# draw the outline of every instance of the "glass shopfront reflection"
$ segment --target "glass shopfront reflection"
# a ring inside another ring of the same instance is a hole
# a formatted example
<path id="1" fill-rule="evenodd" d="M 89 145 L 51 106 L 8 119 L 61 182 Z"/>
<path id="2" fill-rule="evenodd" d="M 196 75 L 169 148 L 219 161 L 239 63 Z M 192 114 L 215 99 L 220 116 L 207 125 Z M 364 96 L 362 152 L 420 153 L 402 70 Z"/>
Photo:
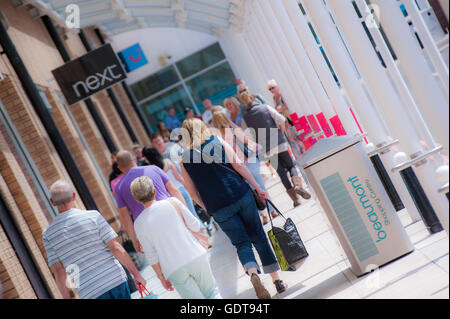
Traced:
<path id="1" fill-rule="evenodd" d="M 169 109 L 173 107 L 176 111 L 176 115 L 181 122 L 185 119 L 184 110 L 187 108 L 193 108 L 195 113 L 200 113 L 204 108 L 202 101 L 208 98 L 215 104 L 222 104 L 224 99 L 235 94 L 236 94 L 235 75 L 222 50 L 219 43 L 216 43 L 175 63 L 166 67 L 161 70 L 130 86 L 139 102 L 140 106 L 143 110 L 147 118 L 152 131 L 156 132 L 156 126 L 159 121 L 163 122 L 167 116 Z"/>

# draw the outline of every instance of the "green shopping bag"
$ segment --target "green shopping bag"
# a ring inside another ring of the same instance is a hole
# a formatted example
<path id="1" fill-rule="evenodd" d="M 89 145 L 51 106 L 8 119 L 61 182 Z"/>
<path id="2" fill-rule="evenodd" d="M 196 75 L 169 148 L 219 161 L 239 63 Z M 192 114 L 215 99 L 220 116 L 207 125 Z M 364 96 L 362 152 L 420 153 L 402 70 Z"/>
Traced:
<path id="1" fill-rule="evenodd" d="M 139 290 L 141 297 L 141 299 L 157 299 L 158 297 L 158 295 L 147 290 L 145 286 L 141 284 L 139 284 Z M 145 293 L 145 297 L 144 295 Z"/>

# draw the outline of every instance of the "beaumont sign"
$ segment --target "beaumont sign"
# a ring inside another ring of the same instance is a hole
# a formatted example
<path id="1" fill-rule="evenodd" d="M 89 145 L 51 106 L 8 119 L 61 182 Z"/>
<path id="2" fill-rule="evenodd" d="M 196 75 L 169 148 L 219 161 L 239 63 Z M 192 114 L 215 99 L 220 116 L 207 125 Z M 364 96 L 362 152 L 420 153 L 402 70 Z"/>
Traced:
<path id="1" fill-rule="evenodd" d="M 123 68 L 120 61 L 109 43 L 97 49 L 83 56 L 67 63 L 60 67 L 52 71 L 52 72 L 64 95 L 69 105 L 76 103 L 127 78 L 126 72 Z"/>

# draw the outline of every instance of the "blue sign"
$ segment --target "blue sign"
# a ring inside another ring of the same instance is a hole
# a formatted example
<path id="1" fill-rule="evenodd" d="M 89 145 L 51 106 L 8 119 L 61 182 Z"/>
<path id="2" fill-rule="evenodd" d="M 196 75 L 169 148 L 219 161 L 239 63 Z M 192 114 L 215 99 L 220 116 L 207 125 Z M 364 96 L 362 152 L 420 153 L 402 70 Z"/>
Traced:
<path id="1" fill-rule="evenodd" d="M 131 72 L 147 64 L 148 64 L 148 62 L 144 53 L 142 49 L 139 44 L 139 43 L 136 44 L 120 52 L 119 51 L 119 55 L 124 64 L 127 71 L 127 72 Z"/>

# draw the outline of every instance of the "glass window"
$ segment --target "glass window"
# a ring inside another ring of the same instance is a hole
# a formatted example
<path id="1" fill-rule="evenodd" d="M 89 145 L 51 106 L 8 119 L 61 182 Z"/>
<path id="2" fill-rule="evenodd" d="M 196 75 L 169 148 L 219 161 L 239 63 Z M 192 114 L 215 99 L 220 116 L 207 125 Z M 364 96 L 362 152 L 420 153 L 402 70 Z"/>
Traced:
<path id="1" fill-rule="evenodd" d="M 209 67 L 225 59 L 225 56 L 218 42 L 199 52 L 192 55 L 184 59 L 176 64 L 183 78 L 186 78 L 199 72 L 204 69 Z"/>
<path id="2" fill-rule="evenodd" d="M 168 109 L 175 108 L 177 117 L 181 121 L 185 118 L 184 113 L 184 109 L 192 106 L 189 98 L 187 93 L 184 89 L 182 85 L 180 85 L 156 97 L 150 101 L 144 104 L 143 109 L 146 116 L 151 126 L 152 131 L 156 133 L 156 124 L 160 121 L 164 121 L 168 114 Z"/>
<path id="3" fill-rule="evenodd" d="M 226 62 L 205 73 L 200 75 L 189 81 L 186 84 L 192 96 L 200 111 L 204 108 L 202 102 L 205 98 L 209 98 L 214 103 L 221 103 L 226 98 L 232 95 L 236 94 L 235 76 L 228 62 Z"/>
<path id="4" fill-rule="evenodd" d="M 153 95 L 162 90 L 180 81 L 173 66 L 169 66 L 154 74 L 130 86 L 139 102 L 140 101 L 148 97 Z"/>

